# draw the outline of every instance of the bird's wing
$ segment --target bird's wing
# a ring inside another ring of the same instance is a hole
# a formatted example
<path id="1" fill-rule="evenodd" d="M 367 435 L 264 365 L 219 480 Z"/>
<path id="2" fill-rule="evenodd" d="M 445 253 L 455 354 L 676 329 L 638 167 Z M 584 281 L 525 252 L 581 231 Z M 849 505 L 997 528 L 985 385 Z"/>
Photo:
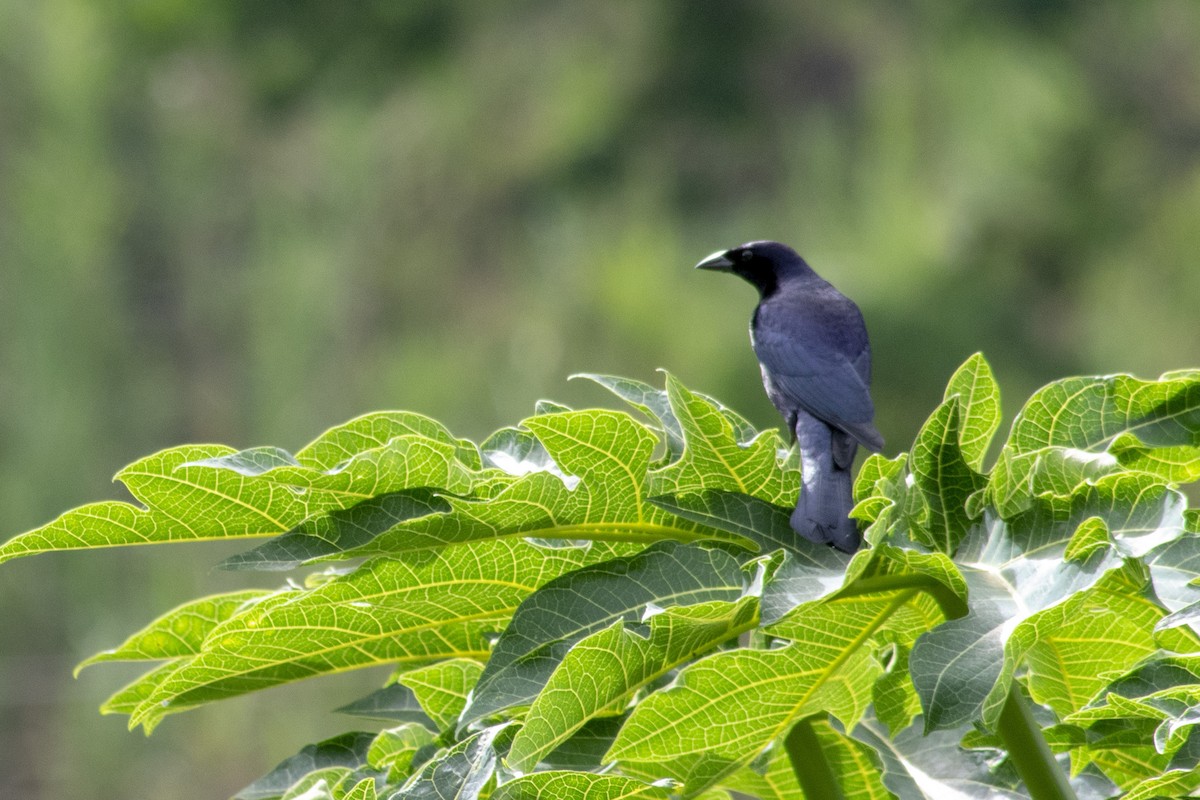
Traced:
<path id="1" fill-rule="evenodd" d="M 753 329 L 753 343 L 756 354 L 764 369 L 764 378 L 769 380 L 768 392 L 779 396 L 776 405 L 797 406 L 829 424 L 846 431 L 872 450 L 882 450 L 883 440 L 873 425 L 874 409 L 864 374 L 869 375 L 869 346 L 859 316 L 850 321 L 795 313 L 794 309 L 783 307 L 771 308 L 765 303 L 756 317 Z"/>

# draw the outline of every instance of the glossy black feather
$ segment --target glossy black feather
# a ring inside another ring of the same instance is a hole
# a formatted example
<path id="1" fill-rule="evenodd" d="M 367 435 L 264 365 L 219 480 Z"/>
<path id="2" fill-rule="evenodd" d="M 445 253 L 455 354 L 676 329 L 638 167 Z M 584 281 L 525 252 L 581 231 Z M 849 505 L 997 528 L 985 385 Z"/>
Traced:
<path id="1" fill-rule="evenodd" d="M 735 273 L 758 288 L 761 299 L 751 319 L 751 338 L 768 396 L 785 419 L 801 451 L 804 471 L 802 494 L 791 523 L 801 536 L 851 551 L 859 546 L 857 527 L 847 516 L 851 508 L 850 469 L 859 443 L 876 452 L 883 448 L 884 440 L 874 426 L 874 406 L 870 395 L 871 353 L 865 323 L 857 306 L 821 277 L 792 249 L 776 242 L 753 242 L 715 254 L 701 262 L 697 267 Z"/>

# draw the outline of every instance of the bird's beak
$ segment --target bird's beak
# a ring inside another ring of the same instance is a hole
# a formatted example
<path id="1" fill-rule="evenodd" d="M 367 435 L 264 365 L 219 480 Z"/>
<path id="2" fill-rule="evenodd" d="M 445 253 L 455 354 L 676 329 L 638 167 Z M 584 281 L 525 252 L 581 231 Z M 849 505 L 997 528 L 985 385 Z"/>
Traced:
<path id="1" fill-rule="evenodd" d="M 728 257 L 728 250 L 724 251 L 718 251 L 710 255 L 698 263 L 694 268 L 699 269 L 721 271 L 726 271 L 730 269 L 734 266 L 734 262 Z"/>

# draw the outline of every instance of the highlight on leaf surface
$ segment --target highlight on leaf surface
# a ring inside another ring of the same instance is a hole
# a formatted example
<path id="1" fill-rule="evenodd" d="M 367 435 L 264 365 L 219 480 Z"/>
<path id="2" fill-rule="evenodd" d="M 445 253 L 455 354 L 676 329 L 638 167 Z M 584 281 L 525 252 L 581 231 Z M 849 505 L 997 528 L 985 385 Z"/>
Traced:
<path id="1" fill-rule="evenodd" d="M 0 561 L 59 550 L 267 536 L 220 566 L 292 574 L 282 585 L 197 598 L 159 615 L 120 644 L 82 662 L 138 661 L 149 671 L 115 693 L 102 708 L 150 731 L 170 714 L 299 680 L 376 666 L 391 670 L 383 688 L 337 710 L 376 726 L 304 747 L 238 798 L 403 798 L 830 797 L 1146 797 L 1195 791 L 1200 752 L 1200 520 L 1181 485 L 1200 477 L 1200 371 L 1176 371 L 1151 382 L 1124 375 L 1070 378 L 1043 387 L 1025 404 L 1002 440 L 999 384 L 982 354 L 961 365 L 907 452 L 864 457 L 854 485 L 855 511 L 867 545 L 852 557 L 796 537 L 788 524 L 800 484 L 798 461 L 776 429 L 756 430 L 745 418 L 667 374 L 661 387 L 633 379 L 588 374 L 622 408 L 577 410 L 542 400 L 533 414 L 475 444 L 421 414 L 379 411 L 334 427 L 293 454 L 275 447 L 179 446 L 143 458 L 117 473 L 134 500 L 91 503 L 0 544 Z"/>

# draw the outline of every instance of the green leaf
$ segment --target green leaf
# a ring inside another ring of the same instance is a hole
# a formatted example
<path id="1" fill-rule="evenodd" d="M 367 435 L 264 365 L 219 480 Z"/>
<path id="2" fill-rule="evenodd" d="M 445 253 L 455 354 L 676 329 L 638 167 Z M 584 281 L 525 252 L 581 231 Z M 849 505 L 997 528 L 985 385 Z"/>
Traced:
<path id="1" fill-rule="evenodd" d="M 1029 795 L 1018 788 L 1020 782 L 1010 764 L 995 770 L 992 765 L 997 753 L 978 750 L 967 751 L 958 746 L 965 729 L 941 730 L 922 735 L 920 723 L 888 738 L 883 724 L 868 717 L 854 731 L 854 738 L 872 747 L 882 760 L 884 785 L 896 796 L 908 800 L 942 800 L 949 798 L 968 800 L 1027 800 Z"/>
<path id="2" fill-rule="evenodd" d="M 180 668 L 182 661 L 172 661 L 153 669 L 127 684 L 112 695 L 100 706 L 100 714 L 132 714 L 166 679 Z"/>
<path id="3" fill-rule="evenodd" d="M 483 664 L 478 661 L 462 658 L 451 658 L 426 667 L 406 671 L 397 678 L 398 682 L 412 690 L 421 707 L 438 729 L 443 731 L 452 729 L 466 705 L 469 692 L 476 684 L 484 669 Z"/>
<path id="4" fill-rule="evenodd" d="M 841 552 L 809 541 L 797 535 L 790 525 L 791 509 L 778 506 L 756 497 L 726 490 L 705 490 L 698 493 L 678 496 L 668 495 L 649 498 L 649 502 L 675 515 L 707 527 L 728 532 L 756 545 L 760 552 L 768 553 L 778 549 L 789 550 L 800 561 L 819 571 L 843 571 L 848 560 Z"/>
<path id="5" fill-rule="evenodd" d="M 445 498 L 452 510 L 403 522 L 361 547 L 342 556 L 398 553 L 499 537 L 521 536 L 573 540 L 582 539 L 627 541 L 649 543 L 663 539 L 691 540 L 713 538 L 733 541 L 735 537 L 682 520 L 646 502 L 646 481 L 656 435 L 623 412 L 593 410 L 545 414 L 529 418 L 521 424 L 535 434 L 556 466 L 554 471 L 534 471 L 517 478 L 487 498 Z"/>
<path id="6" fill-rule="evenodd" d="M 708 786 L 749 762 L 801 717 L 826 711 L 850 726 L 860 719 L 871 699 L 871 690 L 881 671 L 871 644 L 873 635 L 888 625 L 924 629 L 941 617 L 935 604 L 914 588 L 907 587 L 875 594 L 843 597 L 801 606 L 778 623 L 767 628 L 768 634 L 793 640 L 789 646 L 768 651 L 743 649 L 711 655 L 681 670 L 673 685 L 639 702 L 608 755 L 623 769 L 652 767 L 684 783 L 691 792 Z"/>
<path id="7" fill-rule="evenodd" d="M 1145 780 L 1132 787 L 1128 793 L 1122 795 L 1122 800 L 1157 800 L 1161 798 L 1194 796 L 1194 791 L 1200 787 L 1200 771 L 1192 769 L 1172 770 L 1160 775 Z"/>
<path id="8" fill-rule="evenodd" d="M 468 491 L 479 459 L 473 445 L 451 439 L 441 426 L 426 420 L 439 439 L 412 432 L 417 415 L 398 413 L 361 418 L 326 434 L 294 456 L 276 448 L 257 448 L 239 452 L 220 445 L 184 446 L 165 450 L 126 466 L 116 476 L 146 508 L 118 502 L 96 503 L 68 512 L 44 527 L 18 535 L 0 547 L 0 561 L 50 550 L 272 535 L 287 532 L 312 517 L 347 507 L 378 494 L 420 487 L 437 487 L 458 492 Z M 406 430 L 382 441 L 378 435 Z"/>
<path id="9" fill-rule="evenodd" d="M 152 728 L 165 715 L 223 698 L 315 675 L 386 663 L 418 664 L 446 657 L 486 657 L 489 636 L 502 629 L 521 600 L 543 583 L 563 573 L 613 554 L 610 548 L 547 550 L 520 542 L 500 541 L 477 544 L 468 559 L 442 552 L 417 564 L 379 558 L 344 576 L 278 604 L 259 604 L 221 624 L 211 633 L 200 653 L 159 684 L 133 715 L 130 722 Z"/>
<path id="10" fill-rule="evenodd" d="M 872 699 L 875 713 L 879 720 L 894 735 L 912 724 L 913 719 L 921 712 L 921 705 L 909 672 L 909 660 L 911 647 L 903 643 L 893 641 L 890 656 L 887 660 L 884 673 L 874 684 Z"/>
<path id="11" fill-rule="evenodd" d="M 805 759 L 819 758 L 823 759 L 844 797 L 868 800 L 890 800 L 893 796 L 882 783 L 879 759 L 868 747 L 847 737 L 827 721 L 814 718 L 810 723 L 819 752 L 803 752 Z M 798 781 L 786 748 L 777 743 L 759 759 L 722 780 L 722 786 L 764 800 L 804 800 L 805 796 Z"/>
<path id="12" fill-rule="evenodd" d="M 377 796 L 374 779 L 367 778 L 360 781 L 351 788 L 342 798 L 342 800 L 377 800 Z"/>
<path id="13" fill-rule="evenodd" d="M 1149 472 L 1173 483 L 1190 483 L 1200 479 L 1200 447 L 1185 446 L 1169 447 L 1148 447 L 1131 434 L 1126 433 L 1118 436 L 1108 447 L 1108 451 L 1124 469 Z"/>
<path id="14" fill-rule="evenodd" d="M 349 704 L 336 709 L 337 712 L 367 718 L 395 722 L 414 722 L 433 729 L 434 724 L 425 713 L 412 690 L 402 684 L 396 683 L 387 686 Z"/>
<path id="15" fill-rule="evenodd" d="M 1200 578 L 1200 535 L 1190 532 L 1180 538 L 1151 550 L 1145 557 L 1144 561 L 1149 570 L 1156 597 L 1169 611 L 1176 612 L 1200 600 L 1200 592 L 1193 582 Z M 1159 627 L 1168 627 L 1175 624 L 1184 624 L 1172 614 L 1171 622 L 1163 621 Z"/>
<path id="16" fill-rule="evenodd" d="M 406 800 L 476 800 L 495 772 L 497 755 L 493 745 L 497 737 L 507 725 L 499 725 L 484 729 L 450 748 L 440 752 L 423 765 L 417 775 L 405 785 L 403 796 Z"/>
<path id="17" fill-rule="evenodd" d="M 671 407 L 667 392 L 640 381 L 616 376 L 585 373 L 570 376 L 592 381 L 607 389 L 647 416 L 658 422 L 665 444 L 665 461 L 674 461 L 682 454 L 684 447 L 683 430 Z"/>
<path id="18" fill-rule="evenodd" d="M 628 800 L 643 798 L 650 800 L 668 800 L 670 794 L 665 788 L 648 784 L 631 778 L 564 771 L 549 771 L 521 777 L 500 786 L 492 796 L 492 800 Z"/>
<path id="19" fill-rule="evenodd" d="M 177 508 L 173 496 L 166 496 L 166 509 L 143 508 L 127 503 L 114 501 L 89 504 L 67 512 L 45 526 L 17 535 L 0 546 L 0 563 L 15 558 L 54 550 L 105 547 L 172 541 L 190 541 L 278 533 L 304 517 L 304 501 L 280 492 L 274 507 L 260 514 L 255 507 L 239 505 L 237 487 L 226 481 L 226 487 L 207 486 L 212 471 L 179 469 L 190 461 L 234 453 L 231 448 L 220 446 L 188 446 L 165 450 L 130 465 L 116 475 L 145 503 L 142 492 L 151 497 L 155 495 L 144 487 L 145 476 L 157 474 L 161 480 L 173 483 L 180 496 L 194 495 L 190 501 L 197 505 Z M 233 499 L 220 495 L 221 488 L 235 493 Z"/>
<path id="20" fill-rule="evenodd" d="M 384 447 L 398 436 L 416 436 L 452 446 L 455 450 L 454 457 L 470 470 L 479 470 L 481 465 L 478 449 L 469 440 L 455 438 L 443 424 L 423 415 L 405 411 L 386 411 L 365 414 L 328 430 L 297 452 L 295 459 L 297 463 L 319 470 L 335 469 L 358 454 Z"/>
<path id="21" fill-rule="evenodd" d="M 824 545 L 802 546 L 793 551 L 787 551 L 767 561 L 762 561 L 764 583 L 761 598 L 761 618 L 764 625 L 777 622 L 798 606 L 825 597 L 842 588 L 846 580 L 846 572 L 850 559 L 846 554 Z"/>
<path id="22" fill-rule="evenodd" d="M 441 441 L 416 434 L 397 435 L 379 446 L 356 453 L 336 465 L 307 466 L 273 447 L 271 459 L 260 458 L 261 449 L 198 460 L 188 465 L 232 472 L 264 484 L 291 487 L 301 497 L 321 497 L 329 507 L 345 507 L 374 496 L 413 488 L 436 487 L 457 493 L 470 492 L 474 471 L 457 459 L 461 451 L 459 444 Z"/>
<path id="23" fill-rule="evenodd" d="M 981 353 L 975 353 L 952 375 L 945 392 L 944 400 L 957 399 L 958 409 L 958 443 L 964 460 L 968 467 L 977 472 L 981 470 L 984 457 L 1001 419 L 1000 392 L 989 364 Z"/>
<path id="24" fill-rule="evenodd" d="M 1113 545 L 1107 526 L 1102 518 L 1092 517 L 1082 521 L 1069 541 L 1063 555 L 1064 559 L 1068 561 L 1085 561 L 1094 553 L 1102 551 Z"/>
<path id="25" fill-rule="evenodd" d="M 1053 447 L 1040 449 L 1020 454 L 1007 449 L 1002 452 L 990 476 L 988 491 L 993 506 L 1002 518 L 1010 519 L 1029 509 L 1035 496 L 1066 498 L 1085 490 L 1086 486 L 1107 477 L 1125 473 L 1115 459 L 1105 453 L 1097 453 Z"/>
<path id="26" fill-rule="evenodd" d="M 275 767 L 271 772 L 235 794 L 235 800 L 269 800 L 280 797 L 305 776 L 315 771 L 334 768 L 356 769 L 366 763 L 367 753 L 375 734 L 363 732 L 348 733 L 307 746 Z"/>
<path id="27" fill-rule="evenodd" d="M 390 782 L 400 782 L 409 775 L 415 757 L 421 750 L 432 747 L 434 743 L 434 736 L 425 726 L 415 723 L 406 723 L 399 726 L 381 731 L 373 740 L 367 753 L 367 762 L 372 768 L 386 773 Z"/>
<path id="28" fill-rule="evenodd" d="M 681 495 L 708 490 L 728 490 L 755 497 L 777 505 L 795 505 L 800 479 L 799 471 L 779 469 L 779 453 L 783 446 L 777 431 L 768 431 L 745 443 L 739 441 L 729 420 L 714 403 L 686 389 L 676 378 L 667 375 L 667 390 L 671 408 L 681 427 L 685 446 L 679 458 L 651 475 L 649 491 L 651 495 Z"/>
<path id="29" fill-rule="evenodd" d="M 650 617 L 648 634 L 641 633 L 619 620 L 611 626 L 580 641 L 568 652 L 548 680 L 527 714 L 525 724 L 514 739 L 507 761 L 517 770 L 529 770 L 597 714 L 628 697 L 631 693 L 683 663 L 750 628 L 757 619 L 755 598 L 747 597 L 735 602 L 712 602 L 682 607 L 664 609 Z"/>
<path id="30" fill-rule="evenodd" d="M 863 539 L 872 546 L 886 541 L 899 546 L 922 540 L 932 540 L 925 529 L 929 511 L 923 491 L 917 487 L 909 469 L 909 453 L 903 453 L 890 460 L 873 453 L 864 463 L 854 488 L 857 504 L 849 515 L 868 524 Z"/>
<path id="31" fill-rule="evenodd" d="M 1015 607 L 979 598 L 972 584 L 972 607 L 967 616 L 947 621 L 919 639 L 910 656 L 912 679 L 925 713 L 926 732 L 942 728 L 954 728 L 982 715 L 985 702 L 994 699 L 1004 666 L 1004 648 L 1007 638 L 1005 627 Z M 1004 598 L 1000 592 L 991 592 L 992 598 Z"/>
<path id="32" fill-rule="evenodd" d="M 1157 650 L 1153 630 L 1155 623 L 1164 616 L 1162 609 L 1141 593 L 1142 587 L 1129 579 L 1123 570 L 1110 574 L 1093 588 L 1077 594 L 1064 603 L 1040 613 L 1032 621 L 1035 640 L 1027 652 L 1029 668 L 1028 683 L 1031 697 L 1064 717 L 1092 702 L 1110 683 L 1112 675 L 1127 670 Z"/>
<path id="33" fill-rule="evenodd" d="M 738 561 L 724 551 L 666 542 L 653 546 L 639 554 L 580 569 L 548 583 L 524 601 L 498 641 L 463 719 L 466 723 L 515 705 L 527 705 L 536 697 L 572 645 L 591 634 L 607 628 L 618 620 L 637 621 L 648 609 L 718 601 L 736 601 L 747 587 Z"/>
<path id="34" fill-rule="evenodd" d="M 429 489 L 414 489 L 385 494 L 365 500 L 346 509 L 339 509 L 303 521 L 295 528 L 249 551 L 232 556 L 220 564 L 220 568 L 234 570 L 290 570 L 308 562 L 365 546 L 381 533 L 390 530 L 406 520 L 450 511 L 449 503 Z"/>
<path id="35" fill-rule="evenodd" d="M 342 794 L 338 789 L 344 782 L 351 778 L 352 771 L 344 767 L 327 767 L 307 774 L 293 785 L 282 795 L 281 800 L 339 800 Z"/>
<path id="36" fill-rule="evenodd" d="M 1053 383 L 1036 392 L 1018 415 L 1006 446 L 1020 453 L 1051 446 L 1090 451 L 1122 433 L 1131 433 L 1144 444 L 1153 447 L 1200 446 L 1200 371 L 1165 374 L 1157 381 L 1143 381 L 1128 375 L 1070 378 Z"/>
<path id="37" fill-rule="evenodd" d="M 984 525 L 977 525 L 961 547 L 957 557 L 971 586 L 971 611 L 968 617 L 943 624 L 920 639 L 909 660 L 914 683 L 921 697 L 927 725 L 952 727 L 980 717 L 988 727 L 994 725 L 1007 692 L 1006 680 L 1016 668 L 1016 660 L 1033 641 L 1031 629 L 1021 628 L 1024 638 L 1008 648 L 1009 639 L 1024 619 L 1094 585 L 1102 575 L 1119 565 L 1121 554 L 1139 556 L 1159 542 L 1170 541 L 1183 533 L 1183 497 L 1144 473 L 1121 473 L 1087 484 L 1073 497 L 1037 496 L 1034 506 L 1008 521 L 989 516 Z M 1066 549 L 1079 525 L 1095 516 L 1104 522 L 1112 537 L 1114 546 L 1095 551 L 1085 561 L 1065 561 Z"/>
<path id="38" fill-rule="evenodd" d="M 912 477 L 924 495 L 928 512 L 926 525 L 912 529 L 915 540 L 951 555 L 967 533 L 971 518 L 966 509 L 967 499 L 985 485 L 985 478 L 970 467 L 960 446 L 960 401 L 957 394 L 943 403 L 923 426 L 913 447 L 910 464 Z"/>
<path id="39" fill-rule="evenodd" d="M 163 615 L 130 637 L 117 648 L 103 651 L 81 662 L 76 669 L 76 674 L 86 666 L 102 662 L 174 659 L 197 654 L 204 640 L 217 625 L 273 592 L 260 590 L 244 590 L 201 598 L 181 605 Z"/>

